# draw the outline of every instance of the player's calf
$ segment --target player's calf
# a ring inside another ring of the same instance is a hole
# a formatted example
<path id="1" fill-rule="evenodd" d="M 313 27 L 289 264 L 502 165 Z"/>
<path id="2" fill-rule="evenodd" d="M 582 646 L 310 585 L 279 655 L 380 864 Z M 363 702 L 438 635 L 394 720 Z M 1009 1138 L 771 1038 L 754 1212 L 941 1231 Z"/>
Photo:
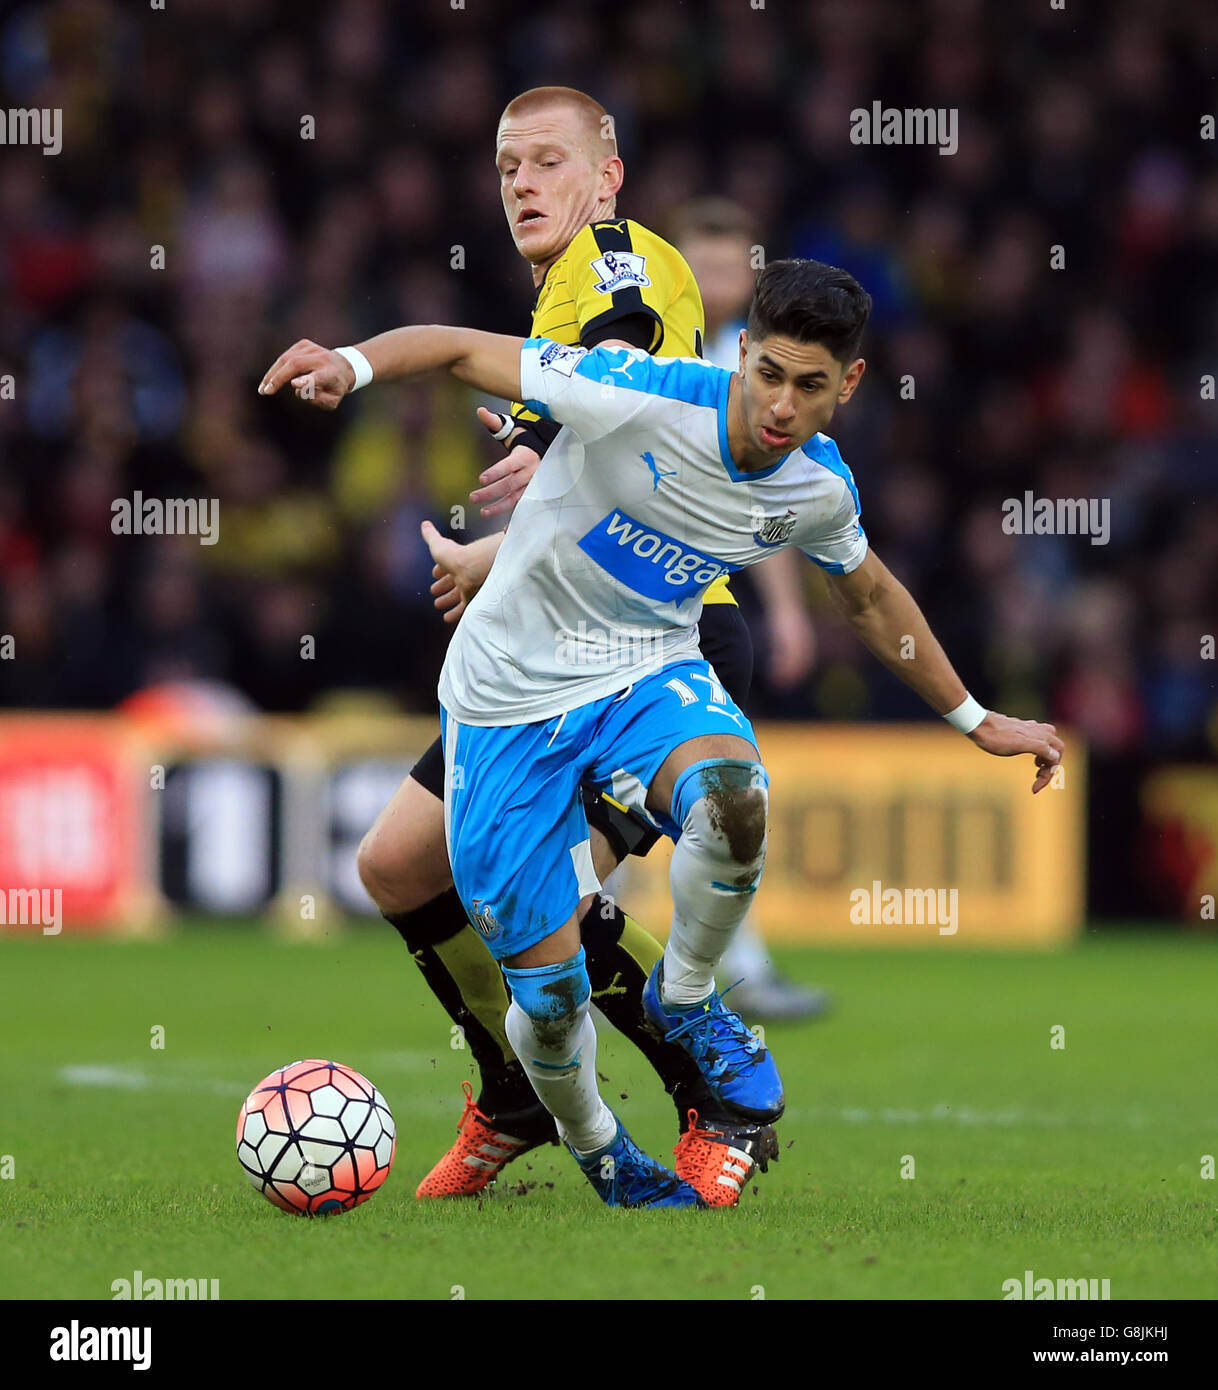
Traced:
<path id="1" fill-rule="evenodd" d="M 470 926 L 451 879 L 445 842 L 442 798 L 443 762 L 437 741 L 405 779 L 362 841 L 356 858 L 359 876 L 370 896 L 403 940 L 429 989 L 455 1024 L 479 1067 L 480 1088 L 477 1102 L 469 1095 L 458 1125 L 457 1138 L 418 1185 L 418 1198 L 476 1195 L 512 1160 L 542 1143 L 557 1143 L 555 1126 L 512 1053 L 503 1025 L 510 998 L 500 970 Z"/>
<path id="2" fill-rule="evenodd" d="M 644 991 L 644 1008 L 653 1026 L 670 1042 L 678 1042 L 693 1059 L 719 1102 L 730 1110 L 763 1124 L 779 1118 L 784 1106 L 783 1088 L 773 1059 L 736 1013 L 726 1008 L 715 989 L 714 970 L 744 916 L 759 881 L 764 861 L 768 777 L 759 762 L 721 758 L 695 763 L 683 771 L 672 788 L 670 816 L 683 829 L 672 859 L 670 878 L 674 902 L 674 921 L 663 960 L 654 968 Z"/>
<path id="3" fill-rule="evenodd" d="M 576 956 L 558 963 L 534 968 L 505 968 L 504 973 L 514 994 L 507 1021 L 509 1037 L 539 1096 L 554 1116 L 566 1145 L 601 1199 L 611 1206 L 703 1206 L 697 1192 L 639 1150 L 598 1094 L 595 1069 L 596 1035 L 589 1011 L 590 987 L 582 947 Z"/>
<path id="4" fill-rule="evenodd" d="M 596 1035 L 589 1008 L 591 990 L 582 946 L 576 955 L 564 961 L 539 967 L 503 969 L 513 998 L 506 1019 L 507 1037 L 540 1098 L 557 1122 L 561 1137 L 577 1151 L 589 1153 L 611 1142 L 617 1130 L 616 1120 L 598 1093 L 595 1067 Z"/>
<path id="5" fill-rule="evenodd" d="M 720 758 L 692 764 L 678 777 L 672 792 L 670 818 L 682 828 L 669 871 L 674 904 L 674 921 L 664 959 L 664 1001 L 681 1007 L 705 1001 L 714 988 L 714 970 L 746 914 L 760 880 L 765 857 L 768 776 L 760 762 Z"/>

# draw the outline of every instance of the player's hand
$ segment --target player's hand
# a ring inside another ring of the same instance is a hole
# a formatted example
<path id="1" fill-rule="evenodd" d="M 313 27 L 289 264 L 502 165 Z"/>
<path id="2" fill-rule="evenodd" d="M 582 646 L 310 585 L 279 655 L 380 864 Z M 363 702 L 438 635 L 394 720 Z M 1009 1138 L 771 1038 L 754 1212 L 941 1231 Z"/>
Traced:
<path id="1" fill-rule="evenodd" d="M 487 517 L 511 513 L 539 465 L 541 456 L 537 451 L 524 445 L 516 445 L 507 455 L 480 474 L 481 488 L 470 493 L 471 501 L 480 505 L 482 516 Z M 479 406 L 476 416 L 492 434 L 498 433 L 504 423 L 501 414 Z"/>
<path id="2" fill-rule="evenodd" d="M 488 575 L 494 551 L 487 557 L 487 547 L 478 542 L 463 544 L 442 536 L 431 522 L 426 520 L 421 523 L 421 532 L 433 559 L 433 577 L 435 581 L 430 587 L 436 609 L 442 612 L 446 623 L 455 624 Z"/>
<path id="3" fill-rule="evenodd" d="M 983 750 L 997 756 L 1015 756 L 1026 753 L 1034 754 L 1036 761 L 1037 775 L 1031 791 L 1035 794 L 1047 786 L 1064 753 L 1064 746 L 1053 725 L 1013 718 L 990 710 L 982 722 L 968 736 Z"/>
<path id="4" fill-rule="evenodd" d="M 336 351 L 326 349 L 309 340 L 300 340 L 278 358 L 265 375 L 258 388 L 259 394 L 275 394 L 286 382 L 290 383 L 297 397 L 323 409 L 334 410 L 355 384 L 355 372 L 349 362 Z"/>
<path id="5" fill-rule="evenodd" d="M 816 642 L 815 630 L 805 607 L 800 605 L 775 605 L 766 613 L 768 656 L 768 675 L 771 685 L 778 690 L 788 690 L 803 680 L 815 666 Z"/>

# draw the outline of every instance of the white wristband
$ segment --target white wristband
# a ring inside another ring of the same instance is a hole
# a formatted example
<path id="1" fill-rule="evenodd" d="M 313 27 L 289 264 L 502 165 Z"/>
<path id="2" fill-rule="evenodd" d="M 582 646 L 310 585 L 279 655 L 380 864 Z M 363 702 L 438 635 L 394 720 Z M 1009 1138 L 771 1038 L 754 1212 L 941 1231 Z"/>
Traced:
<path id="1" fill-rule="evenodd" d="M 956 707 L 942 716 L 952 727 L 965 734 L 969 734 L 987 717 L 988 711 L 970 695 L 966 694 L 965 699 Z"/>
<path id="2" fill-rule="evenodd" d="M 373 369 L 365 355 L 356 347 L 349 346 L 336 349 L 339 355 L 343 357 L 352 367 L 355 373 L 355 381 L 351 391 L 360 389 L 370 383 L 373 379 Z"/>

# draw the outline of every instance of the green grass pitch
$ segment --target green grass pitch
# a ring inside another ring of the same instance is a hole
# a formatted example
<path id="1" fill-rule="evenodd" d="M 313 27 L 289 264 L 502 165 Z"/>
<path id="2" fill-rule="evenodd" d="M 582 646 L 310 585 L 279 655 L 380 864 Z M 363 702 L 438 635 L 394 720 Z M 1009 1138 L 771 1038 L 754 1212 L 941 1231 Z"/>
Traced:
<path id="1" fill-rule="evenodd" d="M 449 1028 L 392 932 L 372 926 L 335 933 L 318 944 L 283 944 L 259 930 L 195 926 L 162 943 L 106 943 L 60 937 L 0 940 L 0 1172 L 0 1264 L 2 1298 L 107 1299 L 121 1277 L 219 1279 L 220 1298 L 587 1298 L 999 1298 L 1008 1277 L 1109 1278 L 1112 1298 L 1212 1298 L 1217 1295 L 1218 1181 L 1204 1177 L 1204 1156 L 1218 1154 L 1213 1078 L 1213 943 L 1145 932 L 1093 936 L 1063 955 L 928 951 L 779 953 L 792 975 L 830 988 L 838 1006 L 829 1020 L 767 1030 L 788 1090 L 782 1157 L 735 1211 L 625 1212 L 604 1209 L 564 1151 L 547 1147 L 515 1163 L 483 1202 L 417 1204 L 413 1187 L 452 1137 L 471 1056 L 449 1046 Z M 395 1168 L 383 1189 L 356 1212 L 312 1222 L 280 1213 L 249 1187 L 236 1162 L 232 1130 L 242 1097 L 271 1068 L 305 1056 L 330 1056 L 369 1074 L 392 1105 L 400 1137 Z M 601 1028 L 602 1089 L 644 1147 L 667 1158 L 676 1136 L 671 1106 L 638 1054 Z M 153 1027 L 165 1028 L 163 1051 L 150 1047 Z M 1050 1047 L 1053 1027 L 1064 1028 L 1064 1048 Z"/>

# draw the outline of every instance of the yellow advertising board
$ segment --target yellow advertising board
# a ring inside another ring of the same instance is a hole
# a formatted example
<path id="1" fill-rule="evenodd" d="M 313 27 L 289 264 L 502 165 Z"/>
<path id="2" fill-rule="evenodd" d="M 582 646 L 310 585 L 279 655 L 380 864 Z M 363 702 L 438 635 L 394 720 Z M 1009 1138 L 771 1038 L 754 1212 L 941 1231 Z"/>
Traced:
<path id="1" fill-rule="evenodd" d="M 755 911 L 765 936 L 773 941 L 853 945 L 1053 946 L 1076 935 L 1084 919 L 1084 844 L 1086 772 L 1082 747 L 1070 739 L 1056 782 L 1033 797 L 1034 763 L 1030 757 L 1001 759 L 986 755 L 954 730 L 932 726 L 762 725 L 757 726 L 761 750 L 771 778 L 769 850 Z M 646 860 L 632 859 L 618 891 L 627 910 L 652 928 L 661 927 L 672 914 L 666 874 L 672 846 L 664 839 Z"/>
<path id="2" fill-rule="evenodd" d="M 432 720 L 350 713 L 332 716 L 157 720 L 98 716 L 0 718 L 0 881 L 27 906 L 35 889 L 52 895 L 69 929 L 147 930 L 175 915 L 273 918 L 308 933 L 345 914 L 375 914 L 354 870 L 357 844 L 404 774 L 436 734 Z M 778 941 L 865 945 L 1053 945 L 1070 939 L 1083 921 L 1085 767 L 1081 747 L 1070 741 L 1057 784 L 1032 797 L 1033 761 L 989 757 L 951 729 L 930 726 L 766 725 L 756 726 L 771 780 L 770 851 L 755 910 L 764 935 Z M 609 886 L 630 913 L 662 935 L 672 912 L 667 877 L 671 846 L 665 838 L 644 861 L 634 857 Z"/>

